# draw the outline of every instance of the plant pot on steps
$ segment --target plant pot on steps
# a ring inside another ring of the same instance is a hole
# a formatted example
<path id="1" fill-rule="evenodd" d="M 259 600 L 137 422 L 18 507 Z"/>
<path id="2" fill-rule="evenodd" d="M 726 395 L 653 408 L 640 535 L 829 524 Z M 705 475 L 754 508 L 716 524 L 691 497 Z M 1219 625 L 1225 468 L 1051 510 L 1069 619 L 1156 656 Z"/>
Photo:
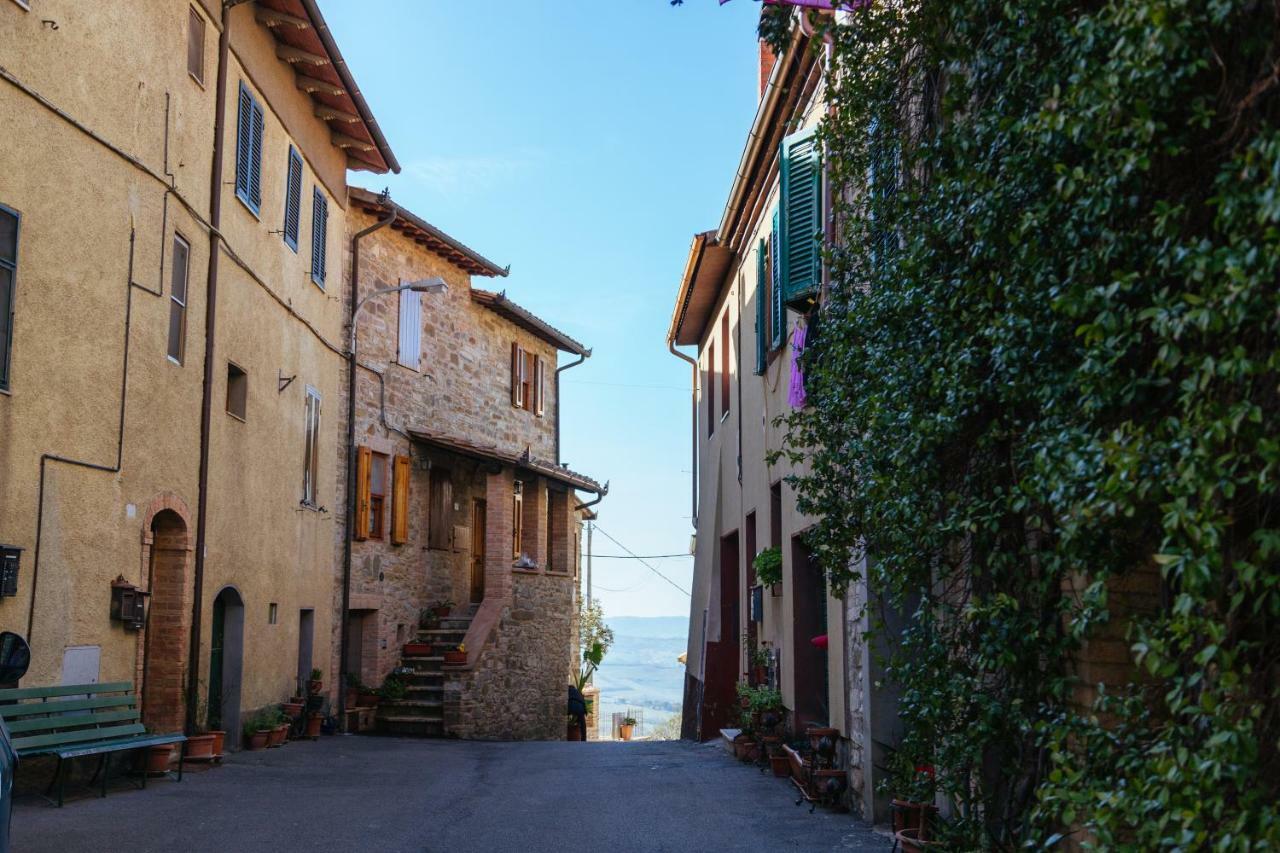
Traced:
<path id="1" fill-rule="evenodd" d="M 307 715 L 305 733 L 305 737 L 316 740 L 320 737 L 324 716 L 323 712 L 312 712 Z"/>
<path id="2" fill-rule="evenodd" d="M 358 698 L 357 706 L 362 707 L 377 707 L 381 700 L 381 696 L 377 692 L 369 691 L 370 692 L 360 691 Z"/>
<path id="3" fill-rule="evenodd" d="M 432 644 L 429 642 L 418 642 L 414 642 L 406 643 L 403 648 L 403 653 L 405 657 L 421 657 L 430 656 L 432 651 Z"/>
<path id="4" fill-rule="evenodd" d="M 443 654 L 444 660 L 444 664 L 449 665 L 465 665 L 467 662 L 467 652 L 447 651 Z"/>
<path id="5" fill-rule="evenodd" d="M 217 738 L 212 732 L 188 736 L 186 743 L 186 760 L 193 761 L 212 761 L 218 756 L 219 752 L 216 747 Z"/>
<path id="6" fill-rule="evenodd" d="M 433 614 L 439 619 L 443 619 L 449 616 L 451 611 L 451 606 L 438 606 L 432 608 Z"/>

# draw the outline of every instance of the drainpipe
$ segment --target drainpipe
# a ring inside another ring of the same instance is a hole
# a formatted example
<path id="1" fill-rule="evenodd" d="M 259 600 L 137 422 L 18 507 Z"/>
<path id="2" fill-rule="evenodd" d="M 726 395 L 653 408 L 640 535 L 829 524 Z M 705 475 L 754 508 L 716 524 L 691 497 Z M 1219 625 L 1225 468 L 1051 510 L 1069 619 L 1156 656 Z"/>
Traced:
<path id="1" fill-rule="evenodd" d="M 581 364 L 592 355 L 592 350 L 588 349 L 579 354 L 578 359 L 556 369 L 555 374 L 556 415 L 555 422 L 555 462 L 559 465 L 564 465 L 561 453 L 561 409 L 560 374 L 565 371 Z"/>
<path id="2" fill-rule="evenodd" d="M 225 0 L 222 5 L 221 29 L 218 45 L 218 63 L 215 102 L 214 141 L 210 178 L 209 251 L 206 300 L 204 370 L 201 409 L 197 510 L 191 635 L 186 695 L 195 698 L 199 685 L 199 655 L 202 624 L 203 583 L 207 544 L 207 522 L 212 399 L 213 393 L 218 271 L 220 252 L 220 221 L 223 192 L 222 181 L 226 111 L 226 89 L 228 66 L 231 9 L 246 0 Z M 186 726 L 188 731 L 195 731 L 197 702 L 191 701 L 186 706 Z"/>
<path id="3" fill-rule="evenodd" d="M 343 575 L 340 620 L 340 650 L 338 696 L 338 714 L 339 726 L 345 723 L 345 687 L 347 675 L 348 639 L 348 619 L 352 565 L 352 541 L 356 516 L 356 491 L 355 474 L 357 450 L 355 444 L 355 391 L 357 362 L 353 346 L 347 355 L 348 365 L 347 411 L 346 510 L 347 527 L 343 537 Z M 361 239 L 395 222 L 398 214 L 395 206 L 391 206 L 388 215 L 351 237 L 351 254 L 352 260 L 348 327 L 350 338 L 354 341 L 357 304 L 359 300 L 359 270 L 360 254 L 359 247 Z M 384 205 L 389 205 L 389 192 L 384 190 L 379 200 Z"/>
<path id="4" fill-rule="evenodd" d="M 692 465 L 691 486 L 691 522 L 696 534 L 698 523 L 698 405 L 698 386 L 699 374 L 697 360 L 675 349 L 674 337 L 668 340 L 669 352 L 690 364 L 692 373 L 691 394 L 691 461 Z"/>

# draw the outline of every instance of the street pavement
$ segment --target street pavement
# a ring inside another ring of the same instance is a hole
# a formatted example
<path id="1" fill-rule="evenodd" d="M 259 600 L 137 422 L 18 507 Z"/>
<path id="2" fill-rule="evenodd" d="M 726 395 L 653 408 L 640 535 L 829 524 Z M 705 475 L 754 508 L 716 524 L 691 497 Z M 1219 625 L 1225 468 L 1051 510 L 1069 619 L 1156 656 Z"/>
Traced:
<path id="1" fill-rule="evenodd" d="M 617 853 L 628 851 L 768 851 L 890 850 L 889 841 L 849 815 L 795 806 L 794 786 L 734 760 L 719 746 L 676 742 L 584 743 L 493 743 L 369 737 L 326 737 L 317 742 L 291 743 L 279 749 L 230 755 L 222 767 L 188 773 L 182 783 L 154 780 L 145 791 L 114 783 L 106 800 L 85 791 L 60 810 L 30 796 L 19 800 L 12 818 L 13 853 L 96 851 L 279 851 L 284 850 L 449 852 L 487 851 Z"/>

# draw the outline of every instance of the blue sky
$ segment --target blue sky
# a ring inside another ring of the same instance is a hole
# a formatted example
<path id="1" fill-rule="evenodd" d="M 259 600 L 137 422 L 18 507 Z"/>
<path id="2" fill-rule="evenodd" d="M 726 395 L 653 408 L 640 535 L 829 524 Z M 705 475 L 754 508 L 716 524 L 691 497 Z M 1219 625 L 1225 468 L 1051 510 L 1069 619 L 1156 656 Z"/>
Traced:
<path id="1" fill-rule="evenodd" d="M 573 469 L 612 483 L 598 525 L 639 555 L 684 553 L 689 546 L 689 367 L 666 352 L 665 332 L 693 233 L 716 227 L 757 104 L 756 2 L 693 0 L 673 9 L 666 0 L 474 3 L 439 0 L 328 0 L 321 5 L 344 56 L 403 168 L 400 175 L 351 174 L 351 182 L 374 189 L 389 185 L 395 200 L 497 263 L 513 265 L 509 279 L 495 281 L 515 300 L 594 349 L 593 358 L 563 375 L 563 455 Z M 688 615 L 688 599 L 633 560 L 595 559 L 595 590 L 609 615 Z M 691 557 L 650 561 L 683 588 L 690 588 Z M 622 554 L 621 549 L 597 533 L 595 554 Z"/>

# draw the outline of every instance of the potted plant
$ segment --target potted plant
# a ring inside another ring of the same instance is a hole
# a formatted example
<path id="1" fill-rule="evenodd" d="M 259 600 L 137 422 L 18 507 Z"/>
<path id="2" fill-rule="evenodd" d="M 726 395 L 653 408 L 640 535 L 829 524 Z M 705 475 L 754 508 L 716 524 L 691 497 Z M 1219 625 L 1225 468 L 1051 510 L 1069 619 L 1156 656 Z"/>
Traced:
<path id="1" fill-rule="evenodd" d="M 261 714 L 249 715 L 242 725 L 243 742 L 247 750 L 261 750 L 267 747 L 271 728 Z"/>
<path id="2" fill-rule="evenodd" d="M 305 709 L 305 702 L 292 701 L 281 704 L 281 710 L 285 723 L 299 719 Z M 300 697 L 294 697 L 295 700 Z"/>
<path id="3" fill-rule="evenodd" d="M 768 681 L 768 671 L 771 661 L 771 656 L 766 643 L 760 646 L 749 653 L 749 660 L 754 683 L 758 686 L 766 685 Z"/>
<path id="4" fill-rule="evenodd" d="M 467 655 L 464 643 L 459 643 L 454 650 L 446 650 L 443 656 L 445 665 L 465 665 L 467 662 Z"/>
<path id="5" fill-rule="evenodd" d="M 425 657 L 431 655 L 433 648 L 432 643 L 428 641 L 415 641 L 407 642 L 403 647 L 403 655 L 406 657 Z"/>
<path id="6" fill-rule="evenodd" d="M 151 776 L 161 775 L 167 772 L 172 756 L 173 744 L 164 744 L 151 746 L 135 751 L 134 756 L 134 771 Z M 151 734 L 152 730 L 148 726 L 147 731 Z"/>
<path id="7" fill-rule="evenodd" d="M 438 619 L 442 619 L 448 617 L 454 605 L 452 600 L 444 599 L 446 600 L 437 600 L 430 605 L 430 609 Z"/>
<path id="8" fill-rule="evenodd" d="M 577 718 L 573 715 L 567 715 L 567 720 L 566 741 L 576 742 L 584 740 L 584 734 L 578 723 Z"/>
<path id="9" fill-rule="evenodd" d="M 311 711 L 307 716 L 304 736 L 312 740 L 318 740 L 321 733 L 324 717 L 324 713 L 320 711 Z"/>
<path id="10" fill-rule="evenodd" d="M 401 701 L 405 698 L 407 691 L 405 683 L 394 674 L 388 676 L 384 681 L 379 693 L 382 701 L 390 703 Z"/>
<path id="11" fill-rule="evenodd" d="M 931 841 L 924 837 L 924 830 L 920 828 L 907 828 L 895 832 L 895 837 L 903 853 L 923 853 L 929 849 L 943 849 L 943 843 L 938 841 Z"/>
<path id="12" fill-rule="evenodd" d="M 934 765 L 910 757 L 907 753 L 898 752 L 891 762 L 891 784 L 897 793 L 891 800 L 893 828 L 896 833 L 908 830 L 917 832 L 912 843 L 918 845 L 927 839 L 929 827 L 938 810 L 934 802 L 936 786 Z"/>
<path id="13" fill-rule="evenodd" d="M 197 723 L 195 733 L 188 737 L 185 747 L 185 759 L 197 761 L 214 761 L 222 758 L 225 731 L 211 731 L 207 725 L 207 704 L 200 699 L 200 688 L 204 687 L 202 681 L 194 698 L 188 700 L 194 703 Z"/>
<path id="14" fill-rule="evenodd" d="M 760 551 L 753 560 L 753 565 L 757 581 L 762 585 L 771 587 L 781 582 L 782 578 L 782 555 L 780 547 L 769 547 Z"/>
<path id="15" fill-rule="evenodd" d="M 358 706 L 359 696 L 364 689 L 358 677 L 353 673 L 346 674 L 346 681 L 344 689 L 344 700 L 346 708 L 353 708 Z"/>
<path id="16" fill-rule="evenodd" d="M 323 690 L 322 671 L 317 668 L 313 668 L 310 673 L 310 677 L 307 684 L 307 691 L 309 695 L 319 695 Z"/>
<path id="17" fill-rule="evenodd" d="M 622 740 L 627 741 L 631 740 L 636 722 L 635 717 L 627 716 L 620 722 L 619 733 Z"/>

